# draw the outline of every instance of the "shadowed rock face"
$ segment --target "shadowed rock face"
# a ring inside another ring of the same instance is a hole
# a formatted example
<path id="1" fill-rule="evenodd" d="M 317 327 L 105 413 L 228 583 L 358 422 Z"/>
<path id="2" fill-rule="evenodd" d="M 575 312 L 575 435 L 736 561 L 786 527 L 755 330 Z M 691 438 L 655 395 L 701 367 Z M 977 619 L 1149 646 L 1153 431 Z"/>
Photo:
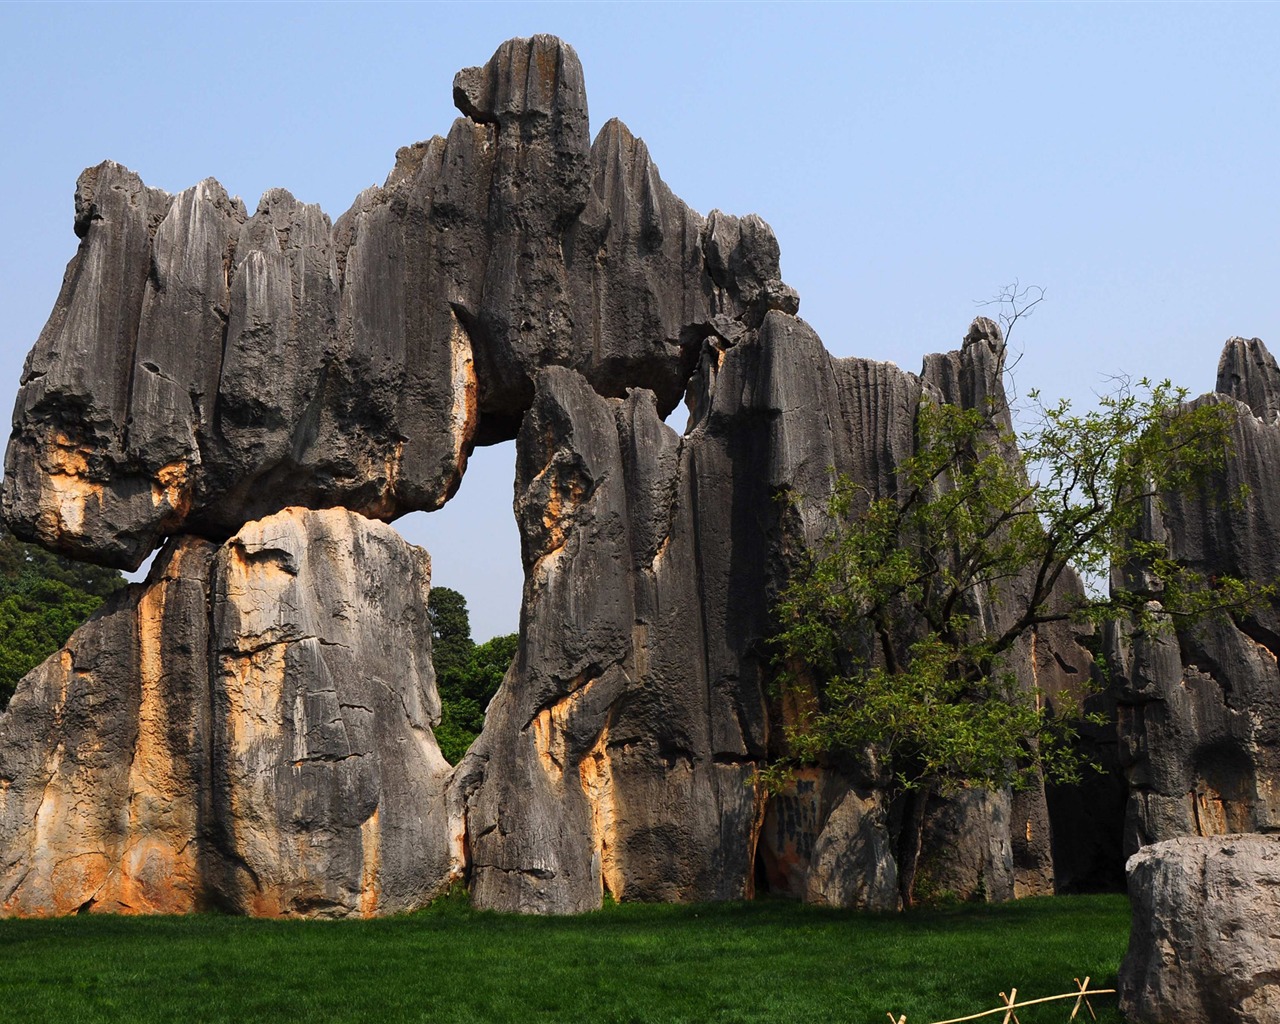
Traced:
<path id="1" fill-rule="evenodd" d="M 0 909 L 22 917 L 77 912 L 183 913 L 212 904 L 262 916 L 340 916 L 398 912 L 422 905 L 461 871 L 461 837 L 446 815 L 444 792 L 449 770 L 430 731 L 440 712 L 430 662 L 430 628 L 426 613 L 429 565 L 424 552 L 403 542 L 390 528 L 349 512 L 290 510 L 248 525 L 220 549 L 197 538 L 171 542 L 144 584 L 131 586 L 73 635 L 67 646 L 24 679 L 0 725 Z"/>
<path id="2" fill-rule="evenodd" d="M 778 246 L 764 221 L 693 213 L 663 183 L 643 144 L 615 119 L 591 143 L 581 68 L 574 50 L 551 36 L 504 43 L 487 65 L 458 73 L 453 95 L 464 114 L 446 135 L 401 150 L 384 187 L 368 189 L 336 223 L 281 189 L 267 192 L 252 217 L 211 178 L 175 196 L 144 186 L 136 174 L 110 162 L 84 172 L 77 186 L 75 227 L 81 241 L 50 319 L 27 360 L 5 463 L 3 513 L 14 533 L 76 557 L 132 569 L 167 535 L 192 531 L 221 541 L 245 523 L 289 505 L 342 506 L 382 519 L 440 506 L 456 489 L 472 446 L 513 437 L 542 366 L 572 366 L 603 394 L 620 396 L 632 385 L 653 389 L 665 414 L 678 402 L 708 322 L 717 315 L 761 317 L 769 307 L 795 311 L 799 300 L 778 278 Z"/>
<path id="3" fill-rule="evenodd" d="M 1168 838 L 1280 830 L 1280 620 L 1274 607 L 1228 622 L 1207 620 L 1191 631 L 1128 639 L 1120 629 L 1113 632 L 1111 662 L 1119 670 L 1112 689 L 1119 706 L 1120 750 L 1130 787 L 1125 829 L 1125 852 Z M 1223 470 L 1198 494 L 1166 496 L 1163 513 L 1152 511 L 1143 535 L 1166 543 L 1174 557 L 1203 573 L 1266 581 L 1276 579 L 1275 554 L 1280 548 L 1280 504 L 1273 493 L 1280 468 L 1280 426 L 1275 421 L 1278 369 L 1260 341 L 1229 340 L 1219 366 L 1218 393 L 1197 401 L 1232 403 L 1238 415 L 1232 431 L 1232 447 Z M 1245 502 L 1231 502 L 1242 486 L 1249 490 Z"/>
<path id="4" fill-rule="evenodd" d="M 517 442 L 517 513 L 526 572 L 520 650 L 487 715 L 485 730 L 459 769 L 454 790 L 466 813 L 474 899 L 483 908 L 560 913 L 596 908 L 606 891 L 617 899 L 700 900 L 750 896 L 759 872 L 770 887 L 822 903 L 890 909 L 898 904 L 897 869 L 888 837 L 882 778 L 849 767 L 806 772 L 789 793 L 766 803 L 753 774 L 779 742 L 768 696 L 770 605 L 786 574 L 785 551 L 801 537 L 816 538 L 835 466 L 879 494 L 891 492 L 898 462 L 912 450 L 916 410 L 925 389 L 957 401 L 985 401 L 998 385 L 1003 345 L 990 321 L 978 321 L 962 352 L 929 358 L 923 379 L 881 362 L 832 359 L 803 320 L 774 311 L 755 329 L 743 318 L 719 323 L 706 343 L 689 393 L 694 419 L 683 438 L 662 424 L 653 394 L 636 390 L 623 399 L 605 399 L 569 368 L 544 370 Z M 1042 793 L 1031 795 L 1019 813 L 1037 815 L 1035 831 L 1012 815 L 1007 794 L 998 813 L 982 800 L 940 800 L 929 855 L 958 895 L 1012 896 L 1022 863 L 1014 860 L 1015 830 L 1035 854 L 1025 875 L 1052 890 L 1048 823 Z M 784 529 L 784 490 L 804 495 L 797 522 Z M 1088 672 L 1087 656 L 1074 646 L 1067 653 Z"/>

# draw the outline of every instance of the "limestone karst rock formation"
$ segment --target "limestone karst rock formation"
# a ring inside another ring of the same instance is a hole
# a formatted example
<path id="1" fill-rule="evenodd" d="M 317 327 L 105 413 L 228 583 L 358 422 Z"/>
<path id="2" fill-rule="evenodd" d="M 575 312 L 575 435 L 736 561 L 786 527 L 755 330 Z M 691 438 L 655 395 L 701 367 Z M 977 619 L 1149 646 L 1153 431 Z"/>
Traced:
<path id="1" fill-rule="evenodd" d="M 1130 788 L 1124 834 L 1134 926 L 1120 977 L 1121 1006 L 1133 1021 L 1235 1022 L 1270 1024 L 1280 1021 L 1280 837 L 1280 706 L 1280 624 L 1275 603 L 1161 633 L 1127 635 L 1123 629 L 1111 630 L 1108 658 L 1114 669 L 1111 692 L 1117 706 L 1120 759 Z M 1234 415 L 1231 443 L 1223 468 L 1195 492 L 1164 496 L 1142 525 L 1143 538 L 1163 543 L 1173 557 L 1201 573 L 1274 583 L 1280 516 L 1273 488 L 1280 465 L 1280 371 L 1260 340 L 1229 339 L 1220 360 L 1216 392 L 1196 402 L 1228 403 Z M 1140 568 L 1124 567 L 1131 583 L 1143 584 Z M 1151 587 L 1151 607 L 1159 613 L 1161 593 Z"/>
<path id="2" fill-rule="evenodd" d="M 1112 691 L 1118 704 L 1121 759 L 1130 784 L 1125 829 L 1125 852 L 1169 838 L 1280 830 L 1280 618 L 1271 606 L 1228 620 L 1207 619 L 1192 629 L 1129 640 L 1116 630 L 1109 659 L 1117 672 Z M 1217 477 L 1197 493 L 1165 496 L 1162 512 L 1153 511 L 1145 531 L 1148 538 L 1164 541 L 1176 559 L 1207 575 L 1225 575 L 1265 582 L 1277 579 L 1276 552 L 1280 550 L 1280 504 L 1275 499 L 1275 481 L 1280 473 L 1280 424 L 1277 419 L 1280 371 L 1260 340 L 1228 340 L 1220 362 L 1216 393 L 1196 401 L 1231 403 L 1237 414 L 1232 431 L 1232 450 Z M 1233 501 L 1242 486 L 1248 488 L 1245 501 Z"/>
<path id="3" fill-rule="evenodd" d="M 920 375 L 866 359 L 833 359 L 798 313 L 798 296 L 780 280 L 775 236 L 760 218 L 694 213 L 664 186 L 644 145 L 614 120 L 590 140 L 581 65 L 565 43 L 541 36 L 509 42 L 453 83 L 460 117 L 446 136 L 402 149 L 384 186 L 366 191 L 336 223 L 279 189 L 265 194 L 252 217 L 212 179 L 171 197 L 110 162 L 84 172 L 76 192 L 77 255 L 22 377 L 0 503 L 13 532 L 79 558 L 131 567 L 164 541 L 148 582 L 128 589 L 25 680 L 0 724 L 0 912 L 32 915 L 90 909 L 178 912 L 212 904 L 251 914 L 369 914 L 411 909 L 463 876 L 479 906 L 538 912 L 592 910 L 604 899 L 691 900 L 748 897 L 761 884 L 814 902 L 885 909 L 899 905 L 900 883 L 883 772 L 874 763 L 826 765 L 801 774 L 782 797 L 766 798 L 754 772 L 781 749 L 785 711 L 770 696 L 770 608 L 794 545 L 815 540 L 834 467 L 878 495 L 894 493 L 897 463 L 912 451 L 920 402 L 1000 403 L 1004 345 L 995 323 L 977 319 L 959 351 L 927 357 Z M 517 437 L 516 511 L 526 576 L 519 651 L 474 746 L 455 771 L 441 759 L 430 730 L 439 710 L 429 658 L 427 559 L 378 521 L 449 500 L 474 445 Z M 921 871 L 937 889 L 992 898 L 1051 891 L 1062 868 L 1044 791 L 961 794 L 927 806 Z M 1068 629 L 1043 630 L 1015 653 L 1018 675 L 1053 699 L 1090 677 L 1091 659 Z M 994 628 L 1008 612 L 985 595 L 973 615 Z M 663 422 L 684 395 L 691 415 L 683 437 Z"/>
<path id="4" fill-rule="evenodd" d="M 803 320 L 772 311 L 757 329 L 737 320 L 718 324 L 691 382 L 692 423 L 682 438 L 662 423 L 653 394 L 635 390 L 625 399 L 605 399 L 571 369 L 545 369 L 517 442 L 517 510 L 526 574 L 520 651 L 488 714 L 484 732 L 458 770 L 459 797 L 465 802 L 474 898 L 481 907 L 540 912 L 571 912 L 598 907 L 605 891 L 618 899 L 697 900 L 747 897 L 755 890 L 757 858 L 769 886 L 822 903 L 892 909 L 900 900 L 881 777 L 852 769 L 821 769 L 769 806 L 753 775 L 771 750 L 768 637 L 771 599 L 786 574 L 783 491 L 805 496 L 800 532 L 816 533 L 834 467 L 883 494 L 893 486 L 896 464 L 913 449 L 916 409 L 924 394 L 975 406 L 999 390 L 1004 344 L 993 322 L 977 320 L 961 351 L 928 358 L 920 378 L 883 362 L 831 358 Z M 1043 792 L 995 798 L 973 793 L 935 802 L 925 860 L 937 882 L 962 895 L 1053 891 L 1050 838 Z M 1069 639 L 1044 635 L 1040 659 L 1088 676 L 1088 656 Z M 978 610 L 996 620 L 1005 612 L 992 604 Z M 1034 652 L 1023 651 L 1022 666 L 1030 677 Z"/>
<path id="5" fill-rule="evenodd" d="M 639 385 L 655 391 L 664 414 L 678 403 L 707 320 L 719 315 L 759 317 L 771 306 L 796 311 L 796 295 L 778 280 L 778 245 L 763 220 L 694 213 L 665 187 L 643 144 L 613 120 L 590 142 L 581 66 L 573 49 L 551 36 L 506 42 L 484 67 L 460 71 L 453 89 L 462 116 L 446 136 L 401 149 L 384 186 L 365 191 L 336 223 L 281 189 L 266 192 L 252 217 L 211 178 L 175 196 L 145 186 L 136 174 L 110 162 L 85 171 L 77 184 L 75 228 L 81 240 L 50 319 L 26 362 L 5 466 L 2 509 L 14 533 L 70 555 L 132 569 L 166 536 L 186 532 L 222 539 L 247 522 L 290 505 L 347 507 L 382 519 L 440 506 L 456 488 L 472 446 L 514 436 L 541 366 L 571 365 L 606 395 Z"/>
<path id="6" fill-rule="evenodd" d="M 264 916 L 388 913 L 420 906 L 462 872 L 461 834 L 447 812 L 446 787 L 450 771 L 430 732 L 440 710 L 430 661 L 429 564 L 423 551 L 404 542 L 391 528 L 348 511 L 291 509 L 247 525 L 221 548 L 195 537 L 172 541 L 157 559 L 146 582 L 129 586 L 75 634 L 64 649 L 26 677 L 0 724 L 0 913 L 30 916 L 96 911 L 180 913 L 211 905 Z"/>
<path id="7" fill-rule="evenodd" d="M 1133 912 L 1130 945 L 1119 973 L 1119 1000 L 1127 1019 L 1142 1024 L 1190 1023 L 1280 1024 L 1280 836 L 1230 835 L 1166 840 L 1140 850 L 1128 863 Z"/>

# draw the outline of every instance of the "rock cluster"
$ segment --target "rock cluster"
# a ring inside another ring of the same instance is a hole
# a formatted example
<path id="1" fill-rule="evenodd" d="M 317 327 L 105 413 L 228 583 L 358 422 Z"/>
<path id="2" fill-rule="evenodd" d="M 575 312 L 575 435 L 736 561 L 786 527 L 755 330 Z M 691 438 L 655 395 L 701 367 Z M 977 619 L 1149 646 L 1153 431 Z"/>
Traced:
<path id="1" fill-rule="evenodd" d="M 625 400 L 602 397 L 580 375 L 562 367 L 543 370 L 517 442 L 517 513 L 526 572 L 520 651 L 488 713 L 484 732 L 458 770 L 459 796 L 465 801 L 474 899 L 484 907 L 566 913 L 598 906 L 605 891 L 617 899 L 707 900 L 751 895 L 759 859 L 768 885 L 822 903 L 889 909 L 899 904 L 899 878 L 887 830 L 883 780 L 834 769 L 816 770 L 773 803 L 755 785 L 755 770 L 771 753 L 768 638 L 771 599 L 786 577 L 783 492 L 801 496 L 801 533 L 817 534 L 834 467 L 882 495 L 894 487 L 897 464 L 913 450 L 916 409 L 926 394 L 971 406 L 999 396 L 1004 345 L 993 322 L 977 320 L 961 351 L 929 358 L 920 377 L 885 363 L 830 357 L 803 320 L 772 311 L 756 329 L 739 320 L 707 341 L 691 386 L 692 421 L 682 437 L 663 424 L 653 394 L 634 390 Z M 976 793 L 938 802 L 930 809 L 925 864 L 931 883 L 962 896 L 1053 891 L 1050 836 L 1043 792 L 989 799 Z M 1070 641 L 1044 635 L 1040 659 L 1088 675 L 1087 655 Z M 1022 663 L 1029 681 L 1037 670 L 1026 650 Z M 1003 613 L 992 604 L 980 610 L 996 619 Z"/>
<path id="2" fill-rule="evenodd" d="M 179 911 L 212 902 L 259 915 L 393 912 L 423 902 L 507 833 L 463 829 L 519 780 L 489 769 L 482 795 L 454 786 L 430 732 L 439 710 L 429 662 L 426 563 L 373 521 L 441 505 L 455 490 L 472 447 L 521 434 L 524 466 L 541 457 L 536 429 L 558 393 L 588 442 L 619 402 L 632 409 L 642 454 L 636 466 L 647 498 L 615 490 L 619 517 L 637 516 L 636 544 L 660 543 L 674 436 L 661 422 L 679 400 L 708 340 L 758 328 L 772 310 L 794 315 L 799 299 L 779 278 L 777 241 L 760 218 L 695 214 L 665 187 L 644 145 L 614 120 L 591 142 L 581 67 L 572 49 L 551 36 L 506 42 L 484 67 L 460 71 L 453 88 L 461 116 L 446 137 L 402 149 L 384 186 L 366 191 L 336 224 L 280 189 L 266 193 L 252 217 L 212 179 L 172 197 L 111 162 L 86 171 L 77 185 L 75 228 L 81 240 L 51 318 L 26 363 L 5 464 L 2 511 L 14 533 L 76 557 L 132 568 L 169 536 L 151 577 L 80 630 L 62 653 L 28 678 L 0 728 L 0 854 L 6 869 L 0 892 L 8 913 L 62 913 L 81 908 Z M 651 810 L 649 862 L 635 858 L 630 893 L 653 898 L 740 895 L 751 872 L 749 843 L 734 853 L 744 864 L 702 866 L 699 881 L 663 879 L 662 830 L 683 817 L 709 852 L 721 831 L 753 830 L 760 800 L 745 784 L 764 747 L 765 711 L 758 678 L 749 678 L 744 740 L 724 741 L 709 720 L 733 711 L 669 667 L 672 726 L 693 738 L 652 734 L 652 718 L 630 723 L 644 747 L 700 759 L 692 789 L 716 792 L 691 812 L 676 789 Z M 566 591 L 530 600 L 519 676 L 498 703 L 539 705 L 489 744 L 514 773 L 526 732 L 562 746 L 561 710 L 540 712 L 555 687 L 617 695 L 623 654 L 610 631 L 639 632 L 623 603 L 631 560 L 619 565 L 598 609 L 573 606 Z M 524 509 L 531 572 L 540 579 L 578 500 L 583 471 L 549 476 Z M 603 766 L 585 818 L 557 809 L 573 848 L 552 870 L 562 886 L 587 873 L 572 861 L 605 814 L 613 749 L 598 743 Z M 672 640 L 702 597 L 688 576 L 663 612 L 680 626 L 651 657 L 682 667 L 708 643 Z M 576 909 L 600 903 L 595 892 L 535 909 Z M 724 688 L 731 657 L 700 674 Z M 618 783 L 619 798 L 642 803 L 651 795 Z M 575 641 L 573 685 L 558 664 Z M 602 566 L 622 551 L 615 543 L 593 553 Z M 471 871 L 483 904 L 488 868 Z"/>
<path id="3" fill-rule="evenodd" d="M 384 186 L 366 191 L 336 224 L 280 189 L 266 193 L 252 217 L 212 179 L 171 197 L 113 163 L 85 171 L 76 190 L 77 251 L 52 315 L 24 368 L 0 502 L 13 532 L 77 557 L 130 568 L 163 543 L 149 579 L 114 600 L 24 682 L 0 725 L 0 906 L 6 914 L 46 914 L 88 909 L 178 912 L 213 903 L 252 914 L 370 914 L 410 909 L 461 877 L 480 907 L 550 913 L 582 911 L 614 899 L 703 900 L 749 896 L 761 885 L 822 904 L 893 909 L 903 888 L 883 770 L 870 761 L 802 771 L 779 797 L 760 790 L 755 770 L 780 752 L 788 713 L 770 695 L 770 609 L 795 545 L 816 540 L 835 468 L 877 496 L 894 494 L 922 401 L 1001 409 L 1004 342 L 992 321 L 975 320 L 960 350 L 927 357 L 920 373 L 826 353 L 779 274 L 777 241 L 760 218 L 694 213 L 665 187 L 644 145 L 614 120 L 590 140 L 581 67 L 570 46 L 544 35 L 505 43 L 484 67 L 460 71 L 453 89 L 460 116 L 447 136 L 402 149 Z M 440 710 L 430 663 L 427 559 L 379 521 L 448 501 L 476 444 L 517 439 L 516 514 L 526 572 L 519 649 L 476 743 L 455 770 L 442 760 L 431 732 Z M 1089 805 L 1038 791 L 958 794 L 926 805 L 917 884 L 964 898 L 1038 894 L 1086 873 L 1096 850 L 1063 838 L 1093 830 Z M 1052 699 L 1082 690 L 1093 660 L 1068 629 L 1029 636 L 1012 658 L 1021 682 Z M 1240 356 L 1252 401 L 1271 404 L 1280 387 L 1257 376 L 1258 353 Z M 984 596 L 972 613 L 987 628 L 1003 628 L 1008 610 Z M 691 413 L 683 436 L 663 423 L 683 395 Z"/>
<path id="4" fill-rule="evenodd" d="M 1235 615 L 1153 635 L 1114 629 L 1108 641 L 1121 764 L 1129 786 L 1123 838 L 1134 914 L 1130 947 L 1120 974 L 1122 1007 L 1133 1020 L 1275 1024 L 1280 1018 L 1280 839 L 1239 833 L 1275 833 L 1280 827 L 1280 623 L 1274 604 Z M 1275 581 L 1275 552 L 1280 549 L 1280 511 L 1272 494 L 1280 465 L 1280 369 L 1260 341 L 1232 338 L 1223 350 L 1215 392 L 1196 401 L 1228 404 L 1233 415 L 1230 450 L 1221 470 L 1198 491 L 1163 496 L 1142 525 L 1143 539 L 1164 543 L 1172 556 L 1205 576 L 1229 576 L 1263 582 Z M 1152 592 L 1152 611 L 1160 613 L 1159 592 Z"/>

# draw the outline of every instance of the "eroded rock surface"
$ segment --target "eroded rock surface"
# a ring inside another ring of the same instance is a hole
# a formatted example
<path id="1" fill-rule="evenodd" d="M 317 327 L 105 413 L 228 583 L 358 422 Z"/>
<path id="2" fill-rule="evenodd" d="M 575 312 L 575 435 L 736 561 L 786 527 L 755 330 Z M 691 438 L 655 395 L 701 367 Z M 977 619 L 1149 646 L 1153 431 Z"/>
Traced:
<path id="1" fill-rule="evenodd" d="M 427 903 L 461 868 L 461 839 L 445 811 L 444 790 L 451 771 L 431 733 L 441 711 L 430 657 L 430 623 L 426 613 L 431 568 L 425 551 L 406 543 L 389 527 L 341 509 L 318 513 L 292 509 L 248 525 L 218 550 L 212 583 L 213 837 L 228 874 L 217 890 L 237 909 L 259 915 L 399 912 Z"/>
<path id="2" fill-rule="evenodd" d="M 1192 629 L 1149 636 L 1127 636 L 1122 628 L 1114 631 L 1110 661 L 1118 669 L 1112 693 L 1119 704 L 1120 749 L 1130 788 L 1125 830 L 1126 853 L 1166 838 L 1280 831 L 1280 619 L 1274 606 L 1228 621 L 1207 619 Z M 1144 530 L 1145 538 L 1164 541 L 1175 558 L 1207 576 L 1224 575 L 1266 582 L 1277 578 L 1276 552 L 1280 550 L 1280 501 L 1276 500 L 1275 481 L 1280 474 L 1280 425 L 1275 420 L 1278 372 L 1274 361 L 1259 340 L 1233 339 L 1226 344 L 1219 370 L 1218 392 L 1197 401 L 1230 403 L 1236 416 L 1226 466 L 1206 488 L 1192 494 L 1166 496 L 1162 510 L 1153 510 Z M 1247 487 L 1247 500 L 1231 500 Z"/>
<path id="3" fill-rule="evenodd" d="M 170 535 L 152 578 L 109 606 L 29 679 L 0 728 L 0 892 L 9 913 L 63 913 L 80 907 L 177 911 L 213 902 L 250 914 L 371 914 L 416 907 L 464 868 L 480 907 L 558 913 L 598 908 L 602 899 L 705 900 L 749 897 L 759 882 L 814 902 L 888 910 L 899 905 L 900 878 L 884 769 L 870 757 L 802 772 L 787 794 L 767 800 L 755 770 L 781 752 L 787 712 L 770 698 L 770 610 L 794 549 L 819 537 L 834 467 L 879 496 L 894 494 L 924 400 L 1001 410 L 1004 345 L 995 323 L 977 319 L 959 351 L 928 357 L 919 376 L 873 360 L 830 358 L 778 274 L 778 243 L 760 218 L 694 213 L 664 185 L 644 144 L 614 119 L 591 141 L 581 66 L 571 48 L 549 36 L 511 41 L 453 82 L 460 117 L 446 135 L 402 149 L 383 187 L 366 190 L 336 223 L 280 189 L 266 193 L 252 216 L 211 179 L 173 197 L 109 162 L 84 172 L 76 194 L 77 252 L 50 320 L 26 363 L 0 503 L 13 532 L 74 556 L 130 568 Z M 439 712 L 429 659 L 426 561 L 374 520 L 441 506 L 456 489 L 473 446 L 517 436 L 516 510 L 526 576 L 519 651 L 477 742 L 452 777 L 430 734 Z M 921 880 L 962 898 L 1052 891 L 1055 873 L 1045 793 L 938 796 L 926 807 Z M 1076 693 L 1091 665 L 1068 629 L 1029 637 L 1011 659 L 1026 687 Z M 983 628 L 1003 628 L 1005 605 L 985 594 L 971 612 Z M 683 437 L 662 422 L 684 395 L 691 414 Z"/>
<path id="4" fill-rule="evenodd" d="M 1146 847 L 1128 861 L 1129 891 L 1133 909 L 1130 945 L 1119 972 L 1119 1002 L 1128 1019 L 1145 1024 L 1275 1024 L 1280 1021 L 1280 836 L 1234 835 L 1217 837 L 1174 839 Z"/>
<path id="5" fill-rule="evenodd" d="M 510 673 L 488 711 L 485 731 L 459 767 L 459 796 L 466 804 L 473 896 L 480 907 L 562 913 L 598 908 L 605 890 L 616 898 L 677 901 L 740 898 L 751 893 L 753 841 L 763 801 L 751 782 L 755 763 L 764 753 L 767 712 L 754 665 L 739 665 L 724 620 L 731 610 L 706 583 L 707 574 L 723 587 L 725 564 L 700 568 L 698 557 L 723 559 L 734 542 L 721 532 L 721 551 L 699 549 L 696 537 L 702 528 L 722 530 L 726 524 L 701 523 L 692 480 L 679 471 L 694 455 L 660 419 L 652 392 L 634 391 L 625 399 L 604 399 L 572 370 L 548 369 L 538 377 L 538 394 L 517 442 L 517 506 L 526 572 L 520 648 Z"/>
<path id="6" fill-rule="evenodd" d="M 424 904 L 461 871 L 461 835 L 446 813 L 445 787 L 450 771 L 431 734 L 440 712 L 430 661 L 429 561 L 388 527 L 350 512 L 291 509 L 246 526 L 222 548 L 194 538 L 170 542 L 144 584 L 132 585 L 76 632 L 65 648 L 25 678 L 0 724 L 0 905 L 4 913 L 28 916 L 93 911 L 183 913 L 211 904 L 263 916 L 394 913 Z"/>
<path id="7" fill-rule="evenodd" d="M 514 437 L 542 366 L 572 366 L 603 394 L 622 396 L 632 385 L 653 389 L 664 414 L 677 404 L 711 318 L 745 316 L 757 322 L 769 308 L 797 309 L 797 295 L 779 281 L 777 242 L 761 219 L 695 214 L 665 186 L 643 143 L 614 119 L 591 142 L 581 66 L 572 48 L 551 36 L 505 42 L 486 65 L 458 73 L 453 95 L 463 113 L 447 135 L 401 149 L 384 186 L 365 191 L 334 226 L 320 210 L 279 189 L 266 192 L 252 217 L 211 178 L 175 196 L 145 186 L 136 174 L 110 162 L 85 171 L 77 186 L 75 227 L 82 240 L 48 323 L 27 360 L 5 463 L 3 512 L 14 533 L 76 557 L 132 569 L 167 535 L 192 531 L 220 541 L 242 525 L 289 505 L 342 506 L 382 519 L 441 505 L 456 489 L 472 446 Z"/>
<path id="8" fill-rule="evenodd" d="M 0 913 L 45 917 L 89 910 L 108 912 L 185 913 L 201 903 L 205 865 L 199 842 L 210 784 L 208 775 L 209 731 L 207 580 L 215 547 L 198 539 L 175 542 L 157 558 L 147 583 L 130 587 L 113 596 L 57 653 L 23 679 L 0 721 Z"/>
<path id="9" fill-rule="evenodd" d="M 954 400 L 984 401 L 998 385 L 1003 346 L 993 323 L 978 321 L 962 352 L 929 358 L 923 379 L 885 363 L 830 357 L 804 321 L 773 311 L 756 327 L 747 316 L 714 324 L 689 391 L 693 422 L 683 438 L 662 423 L 654 395 L 636 389 L 624 399 L 603 398 L 570 369 L 544 369 L 517 443 L 517 507 L 526 573 L 520 651 L 488 714 L 484 732 L 458 770 L 457 797 L 466 809 L 474 897 L 481 907 L 540 912 L 573 912 L 598 906 L 605 891 L 620 899 L 689 900 L 739 897 L 754 892 L 757 860 L 769 886 L 818 902 L 888 909 L 899 903 L 897 870 L 888 836 L 882 776 L 855 765 L 820 769 L 767 810 L 753 772 L 777 750 L 779 722 L 770 719 L 768 638 L 772 597 L 785 575 L 786 546 L 819 533 L 833 466 L 879 493 L 890 493 L 899 461 L 912 450 L 916 409 L 924 392 Z M 967 874 L 960 895 L 1012 896 L 1017 871 L 1009 797 L 998 816 L 982 801 L 954 799 L 935 811 L 951 823 L 935 844 L 938 863 L 958 862 L 953 836 L 993 832 L 979 843 L 999 865 Z M 1042 792 L 1030 798 L 1038 815 L 1030 873 L 1053 878 Z M 785 524 L 784 490 L 805 495 L 797 523 Z"/>

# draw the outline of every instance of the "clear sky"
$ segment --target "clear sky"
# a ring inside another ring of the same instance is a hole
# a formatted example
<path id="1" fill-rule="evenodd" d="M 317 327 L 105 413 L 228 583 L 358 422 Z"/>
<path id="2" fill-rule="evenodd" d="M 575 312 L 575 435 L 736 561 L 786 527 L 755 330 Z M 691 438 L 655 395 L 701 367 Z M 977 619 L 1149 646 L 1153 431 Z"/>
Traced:
<path id="1" fill-rule="evenodd" d="M 594 130 L 615 114 L 646 140 L 666 182 L 695 209 L 761 213 L 780 237 L 784 276 L 801 294 L 801 311 L 835 354 L 889 359 L 916 370 L 924 353 L 957 346 L 981 301 L 1015 278 L 1047 288 L 1046 302 L 1016 332 L 1018 386 L 1084 402 L 1115 372 L 1171 378 L 1196 392 L 1211 389 L 1222 342 L 1231 335 L 1258 336 L 1280 351 L 1280 64 L 1280 6 L 1273 4 L 430 4 L 7 4 L 0 5 L 0 87 L 5 155 L 0 160 L 0 217 L 9 237 L 0 284 L 0 402 L 15 394 L 23 358 L 47 317 L 74 246 L 72 196 L 79 170 L 109 157 L 133 168 L 151 185 L 177 192 L 212 174 L 252 209 L 265 188 L 283 186 L 337 218 L 364 187 L 384 180 L 399 146 L 448 131 L 453 72 L 485 61 L 506 37 L 551 31 L 572 43 L 583 61 Z M 511 502 L 512 445 L 479 451 L 455 502 L 438 513 L 413 515 L 396 524 L 433 553 L 435 581 L 467 594 L 478 639 L 517 628 L 521 573 Z"/>

